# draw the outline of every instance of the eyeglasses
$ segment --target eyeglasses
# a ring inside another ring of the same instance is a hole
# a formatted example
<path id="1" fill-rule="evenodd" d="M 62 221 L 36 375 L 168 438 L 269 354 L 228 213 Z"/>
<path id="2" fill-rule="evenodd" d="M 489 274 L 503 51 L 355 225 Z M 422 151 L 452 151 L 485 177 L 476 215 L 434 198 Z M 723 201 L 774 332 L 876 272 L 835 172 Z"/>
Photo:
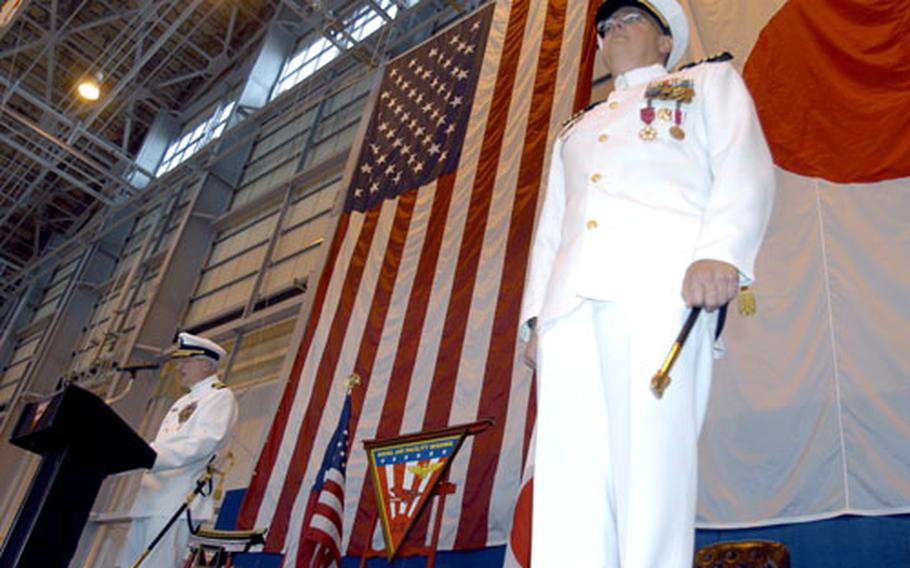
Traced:
<path id="1" fill-rule="evenodd" d="M 617 28 L 620 24 L 624 27 L 646 21 L 644 15 L 638 12 L 629 12 L 623 15 L 611 17 L 600 22 L 597 26 L 597 31 L 600 36 L 605 36 Z"/>

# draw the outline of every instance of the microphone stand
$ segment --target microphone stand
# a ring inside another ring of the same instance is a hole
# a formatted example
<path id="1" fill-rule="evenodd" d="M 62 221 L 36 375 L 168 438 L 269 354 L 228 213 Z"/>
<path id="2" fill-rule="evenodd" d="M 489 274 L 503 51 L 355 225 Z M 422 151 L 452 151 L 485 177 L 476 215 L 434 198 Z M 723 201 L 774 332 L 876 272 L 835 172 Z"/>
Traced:
<path id="1" fill-rule="evenodd" d="M 136 374 L 140 371 L 149 370 L 158 370 L 162 366 L 159 364 L 149 364 L 147 365 L 129 365 L 125 367 L 117 367 L 116 370 L 129 373 L 129 380 L 126 387 L 119 393 L 105 401 L 107 405 L 112 405 L 125 397 L 130 392 L 136 378 Z"/>

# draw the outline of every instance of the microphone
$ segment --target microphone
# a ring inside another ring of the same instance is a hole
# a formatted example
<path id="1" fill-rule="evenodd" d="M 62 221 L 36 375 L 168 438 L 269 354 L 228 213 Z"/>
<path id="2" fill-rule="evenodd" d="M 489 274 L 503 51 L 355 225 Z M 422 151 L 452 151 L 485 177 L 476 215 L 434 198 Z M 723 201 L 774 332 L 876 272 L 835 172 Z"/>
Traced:
<path id="1" fill-rule="evenodd" d="M 118 366 L 117 369 L 119 371 L 125 371 L 133 373 L 135 372 L 147 370 L 158 370 L 161 366 L 160 362 L 155 364 L 145 364 L 127 365 L 122 367 Z"/>
<path id="2" fill-rule="evenodd" d="M 128 372 L 129 375 L 126 387 L 118 394 L 105 400 L 105 404 L 112 405 L 125 397 L 130 391 L 136 378 L 137 371 L 155 370 L 160 369 L 164 362 L 148 363 L 121 366 L 117 365 L 113 369 L 120 372 Z"/>

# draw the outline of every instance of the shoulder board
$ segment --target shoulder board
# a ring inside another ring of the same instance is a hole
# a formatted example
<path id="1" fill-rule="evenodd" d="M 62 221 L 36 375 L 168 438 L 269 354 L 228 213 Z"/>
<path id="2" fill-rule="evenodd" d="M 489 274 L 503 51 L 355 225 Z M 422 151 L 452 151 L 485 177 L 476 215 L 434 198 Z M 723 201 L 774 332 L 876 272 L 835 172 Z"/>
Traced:
<path id="1" fill-rule="evenodd" d="M 684 70 L 706 63 L 712 63 L 728 61 L 733 59 L 733 55 L 727 51 L 715 54 L 709 57 L 682 65 L 678 70 Z"/>
<path id="2" fill-rule="evenodd" d="M 575 113 L 561 124 L 558 136 L 562 136 L 578 122 L 585 114 L 605 101 L 601 100 L 593 103 Z"/>

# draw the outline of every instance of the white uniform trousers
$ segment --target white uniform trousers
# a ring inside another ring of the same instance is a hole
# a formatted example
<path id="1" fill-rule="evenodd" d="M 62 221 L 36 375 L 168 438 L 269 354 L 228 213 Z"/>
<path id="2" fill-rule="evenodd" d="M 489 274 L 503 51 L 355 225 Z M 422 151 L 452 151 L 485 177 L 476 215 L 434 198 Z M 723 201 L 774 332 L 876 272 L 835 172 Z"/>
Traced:
<path id="1" fill-rule="evenodd" d="M 184 513 L 170 528 L 142 563 L 139 568 L 182 568 L 188 555 L 187 546 L 189 535 L 189 530 Z M 119 560 L 119 568 L 129 568 L 138 558 L 165 525 L 170 517 L 157 516 L 135 518 L 131 523 Z M 199 522 L 194 518 L 194 524 Z"/>
<path id="2" fill-rule="evenodd" d="M 649 390 L 650 379 L 662 363 L 688 312 L 681 302 L 618 303 L 588 300 L 573 312 L 542 328 L 538 338 L 538 376 L 539 384 L 532 533 L 532 567 L 553 568 L 568 566 L 599 568 L 688 568 L 692 566 L 697 478 L 697 438 L 703 419 L 710 386 L 715 315 L 702 312 L 671 373 L 672 382 L 660 401 Z"/>

